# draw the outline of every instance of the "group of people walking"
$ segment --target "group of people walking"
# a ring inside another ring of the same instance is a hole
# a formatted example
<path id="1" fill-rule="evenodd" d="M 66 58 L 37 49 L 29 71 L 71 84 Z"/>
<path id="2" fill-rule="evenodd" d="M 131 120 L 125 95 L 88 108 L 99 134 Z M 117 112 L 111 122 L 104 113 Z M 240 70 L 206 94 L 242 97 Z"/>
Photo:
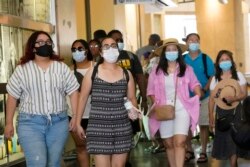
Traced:
<path id="1" fill-rule="evenodd" d="M 71 47 L 72 59 L 72 67 L 68 66 L 62 62 L 62 58 L 53 51 L 53 41 L 48 33 L 41 31 L 34 32 L 28 40 L 24 55 L 9 80 L 7 86 L 8 93 L 5 137 L 10 140 L 14 133 L 13 118 L 17 105 L 19 110 L 17 132 L 19 141 L 23 149 L 28 167 L 59 167 L 64 146 L 70 131 L 75 142 L 79 165 L 83 167 L 89 166 L 89 154 L 93 155 L 96 167 L 116 167 L 131 166 L 128 161 L 129 153 L 133 146 L 133 134 L 140 131 L 139 120 L 131 121 L 128 116 L 128 112 L 124 105 L 124 98 L 128 99 L 134 107 L 138 108 L 136 93 L 136 83 L 140 91 L 140 101 L 142 113 L 149 114 L 149 128 L 152 139 L 158 132 L 164 144 L 168 161 L 171 167 L 183 167 L 185 163 L 195 158 L 193 149 L 191 145 L 192 132 L 196 130 L 197 124 L 200 125 L 200 136 L 202 149 L 197 162 L 202 163 L 207 162 L 206 150 L 209 130 L 215 128 L 215 135 L 212 156 L 217 159 L 229 159 L 232 167 L 237 167 L 237 158 L 239 150 L 230 137 L 230 129 L 222 132 L 218 131 L 215 121 L 219 116 L 227 114 L 242 106 L 240 102 L 247 96 L 247 83 L 242 73 L 238 72 L 231 52 L 227 50 L 221 50 L 218 54 L 214 64 L 211 58 L 200 50 L 200 36 L 193 32 L 185 38 L 186 45 L 179 43 L 177 39 L 171 38 L 161 41 L 156 34 L 150 37 L 150 46 L 137 51 L 138 56 L 124 49 L 124 42 L 122 34 L 119 30 L 112 30 L 107 34 L 101 30 L 94 33 L 95 38 L 88 42 L 82 39 L 78 39 L 73 42 Z M 215 94 L 211 93 L 221 81 L 227 79 L 234 79 L 240 86 L 240 91 L 237 95 L 223 97 L 224 102 L 229 105 L 235 102 L 239 102 L 234 108 L 226 109 L 218 105 Z M 166 105 L 174 105 L 175 117 L 170 120 L 158 120 L 155 115 L 155 106 Z M 147 59 L 146 68 L 142 68 L 141 58 Z M 68 109 L 67 100 L 70 105 L 70 113 Z"/>

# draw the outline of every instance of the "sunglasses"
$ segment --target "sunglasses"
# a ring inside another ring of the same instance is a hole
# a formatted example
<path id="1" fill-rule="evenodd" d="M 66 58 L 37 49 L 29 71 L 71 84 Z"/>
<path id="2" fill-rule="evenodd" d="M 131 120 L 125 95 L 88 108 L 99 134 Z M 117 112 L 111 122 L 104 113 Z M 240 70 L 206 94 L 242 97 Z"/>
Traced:
<path id="1" fill-rule="evenodd" d="M 71 50 L 71 52 L 76 52 L 77 50 L 79 51 L 83 51 L 86 50 L 82 47 L 76 47 L 78 48 L 72 47 Z"/>

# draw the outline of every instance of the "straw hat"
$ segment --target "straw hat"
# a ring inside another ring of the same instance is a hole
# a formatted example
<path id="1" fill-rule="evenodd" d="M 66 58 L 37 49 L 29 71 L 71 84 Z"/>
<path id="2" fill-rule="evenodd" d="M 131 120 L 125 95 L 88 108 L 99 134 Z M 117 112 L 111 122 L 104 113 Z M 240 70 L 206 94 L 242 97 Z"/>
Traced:
<path id="1" fill-rule="evenodd" d="M 154 52 L 156 55 L 160 56 L 163 50 L 163 48 L 169 45 L 173 44 L 177 45 L 181 48 L 182 52 L 182 53 L 186 51 L 187 50 L 187 46 L 184 44 L 180 44 L 177 39 L 173 38 L 170 38 L 163 40 L 163 45 L 156 49 Z"/>
<path id="2" fill-rule="evenodd" d="M 215 103 L 221 108 L 227 110 L 229 110 L 235 108 L 239 103 L 239 101 L 238 101 L 231 103 L 227 103 L 227 100 L 226 102 L 225 97 L 232 96 L 234 97 L 239 95 L 241 89 L 239 83 L 234 79 L 224 79 L 219 82 L 218 83 L 215 88 L 212 92 L 212 95 L 214 98 Z"/>

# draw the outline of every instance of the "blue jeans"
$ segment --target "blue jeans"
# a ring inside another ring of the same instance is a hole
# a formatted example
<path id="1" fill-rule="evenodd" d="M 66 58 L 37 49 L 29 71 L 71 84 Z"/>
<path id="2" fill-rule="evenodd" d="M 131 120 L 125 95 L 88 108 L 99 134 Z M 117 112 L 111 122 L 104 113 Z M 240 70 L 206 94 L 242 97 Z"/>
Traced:
<path id="1" fill-rule="evenodd" d="M 24 151 L 24 154 L 26 159 L 26 163 L 27 167 L 60 167 L 62 154 L 68 135 L 68 117 L 66 112 L 63 112 L 59 114 L 51 114 L 51 120 L 49 120 L 47 116 L 41 115 L 33 115 L 24 113 L 20 113 L 18 119 L 18 124 L 17 131 L 20 144 Z"/>

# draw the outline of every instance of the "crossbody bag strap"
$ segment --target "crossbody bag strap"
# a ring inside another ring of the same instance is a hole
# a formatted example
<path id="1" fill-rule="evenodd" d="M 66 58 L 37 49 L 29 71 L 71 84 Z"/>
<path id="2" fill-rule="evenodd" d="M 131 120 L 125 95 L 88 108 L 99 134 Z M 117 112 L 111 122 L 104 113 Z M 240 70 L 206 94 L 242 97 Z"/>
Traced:
<path id="1" fill-rule="evenodd" d="M 178 76 L 176 74 L 176 78 L 175 89 L 174 102 L 174 108 L 176 104 L 177 88 L 178 84 L 177 85 L 178 81 Z"/>

